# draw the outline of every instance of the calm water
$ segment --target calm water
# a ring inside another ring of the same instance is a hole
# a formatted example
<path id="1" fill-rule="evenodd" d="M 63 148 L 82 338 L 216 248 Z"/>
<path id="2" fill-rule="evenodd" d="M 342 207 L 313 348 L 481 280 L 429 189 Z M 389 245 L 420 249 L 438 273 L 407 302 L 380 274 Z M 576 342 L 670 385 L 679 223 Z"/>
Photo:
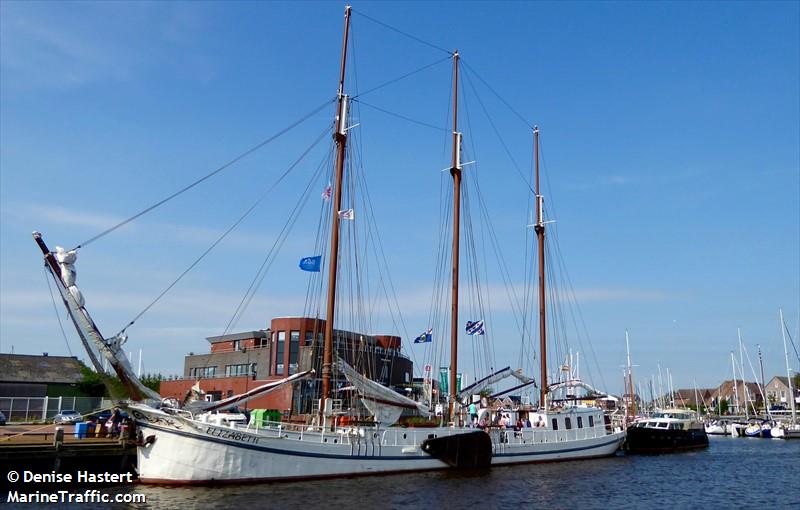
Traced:
<path id="1" fill-rule="evenodd" d="M 110 491 L 147 494 L 148 503 L 137 508 L 203 509 L 214 508 L 349 508 L 356 504 L 361 508 L 409 509 L 416 508 L 568 509 L 685 508 L 800 508 L 800 440 L 789 441 L 739 438 L 711 438 L 711 446 L 704 451 L 656 456 L 622 456 L 606 459 L 497 468 L 483 472 L 440 472 L 307 482 L 200 488 L 176 488 L 137 486 L 114 489 Z M 91 504 L 79 508 L 94 508 Z"/>

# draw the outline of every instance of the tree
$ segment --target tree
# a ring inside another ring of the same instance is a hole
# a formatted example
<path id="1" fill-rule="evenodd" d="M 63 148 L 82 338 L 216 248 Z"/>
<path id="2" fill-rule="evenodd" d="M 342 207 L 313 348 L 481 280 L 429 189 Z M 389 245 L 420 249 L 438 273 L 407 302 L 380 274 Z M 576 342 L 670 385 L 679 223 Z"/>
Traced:
<path id="1" fill-rule="evenodd" d="M 160 384 L 163 379 L 164 381 L 164 376 L 160 374 L 144 374 L 140 379 L 143 384 L 157 393 L 161 392 L 160 391 Z"/>
<path id="2" fill-rule="evenodd" d="M 99 374 L 84 365 L 81 370 L 83 375 L 82 380 L 77 384 L 80 391 L 86 395 L 92 397 L 102 397 L 106 395 L 106 388 Z"/>

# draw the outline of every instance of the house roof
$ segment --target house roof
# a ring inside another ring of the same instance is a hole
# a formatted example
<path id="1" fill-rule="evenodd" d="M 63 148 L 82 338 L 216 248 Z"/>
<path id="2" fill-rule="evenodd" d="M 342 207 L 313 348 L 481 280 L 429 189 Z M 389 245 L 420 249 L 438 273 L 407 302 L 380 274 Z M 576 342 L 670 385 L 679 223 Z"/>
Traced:
<path id="1" fill-rule="evenodd" d="M 83 371 L 84 365 L 75 357 L 39 355 L 0 354 L 0 382 L 41 383 L 66 383 L 71 384 L 80 382 L 83 378 Z"/>
<path id="2" fill-rule="evenodd" d="M 758 401 L 762 400 L 761 391 L 758 384 L 753 382 L 743 382 L 737 379 L 735 387 L 733 380 L 725 380 L 712 392 L 712 398 L 716 399 L 720 397 L 725 398 L 733 397 L 738 391 L 739 398 L 744 399 L 744 390 L 746 387 L 750 398 Z"/>
<path id="3" fill-rule="evenodd" d="M 787 387 L 788 387 L 789 383 L 788 377 L 784 376 L 774 376 L 773 378 L 768 381 L 767 386 L 771 385 L 773 381 L 777 380 L 778 381 L 783 385 Z"/>

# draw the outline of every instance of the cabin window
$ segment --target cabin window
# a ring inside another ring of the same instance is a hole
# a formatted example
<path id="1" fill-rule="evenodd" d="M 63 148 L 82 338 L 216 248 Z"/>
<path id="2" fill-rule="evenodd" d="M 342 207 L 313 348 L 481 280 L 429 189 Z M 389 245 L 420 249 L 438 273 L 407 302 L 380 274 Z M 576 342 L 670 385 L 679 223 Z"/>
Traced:
<path id="1" fill-rule="evenodd" d="M 558 430 L 558 422 L 556 418 L 553 418 L 552 421 L 552 429 L 554 430 Z"/>
<path id="2" fill-rule="evenodd" d="M 241 341 L 239 340 L 234 340 L 232 343 L 232 349 L 233 351 L 237 351 L 241 350 Z"/>
<path id="3" fill-rule="evenodd" d="M 577 424 L 578 428 L 583 428 L 583 422 L 582 417 L 577 417 Z"/>
<path id="4" fill-rule="evenodd" d="M 594 427 L 594 418 L 593 416 L 589 416 L 589 425 L 590 427 Z"/>
<path id="5" fill-rule="evenodd" d="M 565 428 L 568 430 L 572 428 L 571 423 L 571 418 L 567 417 L 565 419 Z"/>
<path id="6" fill-rule="evenodd" d="M 659 422 L 657 425 L 658 428 L 667 428 L 668 424 L 667 422 Z"/>
<path id="7" fill-rule="evenodd" d="M 311 331 L 305 331 L 304 336 L 304 344 L 302 344 L 307 346 L 312 344 L 313 339 L 313 332 Z"/>

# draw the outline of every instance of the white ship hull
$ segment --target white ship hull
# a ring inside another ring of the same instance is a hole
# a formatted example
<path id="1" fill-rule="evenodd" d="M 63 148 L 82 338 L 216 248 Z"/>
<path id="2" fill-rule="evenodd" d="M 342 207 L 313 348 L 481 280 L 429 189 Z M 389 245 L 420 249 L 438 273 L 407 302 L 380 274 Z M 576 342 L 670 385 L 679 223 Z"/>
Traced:
<path id="1" fill-rule="evenodd" d="M 423 452 L 420 446 L 425 439 L 474 431 L 474 429 L 428 428 L 413 428 L 367 429 L 325 433 L 287 430 L 278 427 L 256 431 L 238 427 L 219 426 L 132 405 L 131 412 L 144 439 L 152 438 L 147 444 L 139 447 L 137 457 L 140 480 L 145 483 L 173 484 L 223 483 L 324 478 L 410 472 L 451 468 L 448 464 Z M 624 438 L 624 431 L 608 435 L 603 426 L 577 430 L 552 431 L 544 429 L 524 429 L 520 432 L 493 430 L 490 434 L 493 444 L 492 465 L 573 460 L 613 455 Z"/>

